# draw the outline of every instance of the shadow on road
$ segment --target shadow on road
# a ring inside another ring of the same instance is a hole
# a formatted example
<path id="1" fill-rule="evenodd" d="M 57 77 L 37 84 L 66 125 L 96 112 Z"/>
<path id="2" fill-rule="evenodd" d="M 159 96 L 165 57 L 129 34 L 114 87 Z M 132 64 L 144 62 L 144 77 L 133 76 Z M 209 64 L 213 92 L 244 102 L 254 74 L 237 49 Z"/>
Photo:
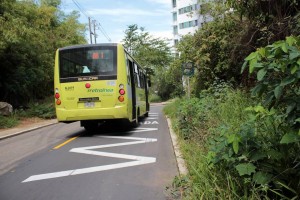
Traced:
<path id="1" fill-rule="evenodd" d="M 122 121 L 111 121 L 109 122 L 105 122 L 101 124 L 100 124 L 98 128 L 91 131 L 83 130 L 72 135 L 69 137 L 77 137 L 75 136 L 84 137 L 90 137 L 102 135 L 111 136 L 129 136 L 133 134 L 131 131 L 132 131 L 136 128 L 133 128 L 129 123 Z M 145 118 L 140 118 L 140 123 L 143 123 L 145 120 Z"/>

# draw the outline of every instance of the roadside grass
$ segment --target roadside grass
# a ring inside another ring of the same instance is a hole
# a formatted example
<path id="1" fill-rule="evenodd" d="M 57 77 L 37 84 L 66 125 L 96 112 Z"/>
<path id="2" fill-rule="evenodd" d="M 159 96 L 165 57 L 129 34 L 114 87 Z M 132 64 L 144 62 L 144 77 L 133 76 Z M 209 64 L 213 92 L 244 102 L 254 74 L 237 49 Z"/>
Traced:
<path id="1" fill-rule="evenodd" d="M 27 108 L 19 108 L 14 110 L 12 115 L 8 116 L 0 116 L 0 128 L 10 128 L 14 127 L 18 125 L 22 119 L 27 118 L 31 118 L 36 117 L 44 119 L 52 119 L 56 117 L 55 113 L 55 109 L 52 96 L 41 101 L 37 102 L 31 102 L 25 107 Z"/>
<path id="2" fill-rule="evenodd" d="M 10 115 L 12 116 L 0 116 L 0 128 L 2 129 L 7 128 L 11 128 L 17 126 L 19 123 L 19 118 L 14 114 Z"/>
<path id="3" fill-rule="evenodd" d="M 172 103 L 168 104 L 164 109 L 165 114 L 171 118 L 173 127 L 179 137 L 179 141 L 182 153 L 187 165 L 188 170 L 187 181 L 183 187 L 182 185 L 176 190 L 181 190 L 185 187 L 184 194 L 184 199 L 260 199 L 254 188 L 251 193 L 244 192 L 243 180 L 238 176 L 234 175 L 234 168 L 230 169 L 215 166 L 209 162 L 209 142 L 211 138 L 221 125 L 230 124 L 233 126 L 238 126 L 246 120 L 245 113 L 245 108 L 253 104 L 253 100 L 248 97 L 241 91 L 233 91 L 229 89 L 224 89 L 222 98 L 219 93 L 210 92 L 210 94 L 202 94 L 202 98 L 178 99 Z"/>

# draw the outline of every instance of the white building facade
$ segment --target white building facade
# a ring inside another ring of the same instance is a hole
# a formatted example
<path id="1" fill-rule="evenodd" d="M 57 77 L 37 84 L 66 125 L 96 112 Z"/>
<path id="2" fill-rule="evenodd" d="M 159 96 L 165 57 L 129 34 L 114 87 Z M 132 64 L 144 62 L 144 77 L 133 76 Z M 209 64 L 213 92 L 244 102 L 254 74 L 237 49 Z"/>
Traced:
<path id="1" fill-rule="evenodd" d="M 201 4 L 197 2 L 199 1 L 197 0 L 171 0 L 172 2 L 172 6 L 173 28 L 173 39 L 174 45 L 176 45 L 182 36 L 186 35 L 187 34 L 193 34 L 197 31 L 196 30 L 200 28 L 206 20 L 205 18 L 206 17 L 199 14 L 199 10 L 201 9 Z"/>

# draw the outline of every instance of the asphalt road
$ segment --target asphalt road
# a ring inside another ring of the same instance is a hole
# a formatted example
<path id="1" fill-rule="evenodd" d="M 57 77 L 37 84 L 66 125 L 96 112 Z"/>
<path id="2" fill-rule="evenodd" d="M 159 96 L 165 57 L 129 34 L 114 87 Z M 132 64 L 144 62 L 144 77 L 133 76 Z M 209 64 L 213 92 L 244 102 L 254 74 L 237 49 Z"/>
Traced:
<path id="1" fill-rule="evenodd" d="M 95 200 L 155 200 L 166 199 L 165 187 L 171 184 L 174 177 L 178 175 L 177 166 L 166 120 L 161 111 L 163 106 L 152 106 L 149 117 L 144 119 L 138 128 L 129 130 L 119 125 L 105 126 L 93 134 L 88 134 L 84 129 L 80 127 L 78 122 L 70 124 L 57 124 L 11 138 L 0 141 L 0 188 L 0 200 L 9 200 Z"/>

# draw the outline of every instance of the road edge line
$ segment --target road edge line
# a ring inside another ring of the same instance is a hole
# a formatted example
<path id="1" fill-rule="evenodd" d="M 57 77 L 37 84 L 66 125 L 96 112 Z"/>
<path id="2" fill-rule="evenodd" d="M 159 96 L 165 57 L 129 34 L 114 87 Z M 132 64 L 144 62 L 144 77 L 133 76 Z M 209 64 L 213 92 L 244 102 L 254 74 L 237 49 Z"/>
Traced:
<path id="1" fill-rule="evenodd" d="M 172 142 L 174 151 L 175 153 L 176 160 L 178 169 L 181 176 L 184 176 L 188 174 L 188 170 L 186 166 L 185 161 L 182 156 L 178 142 L 178 140 L 177 136 L 173 130 L 172 127 L 172 123 L 170 119 L 166 116 L 168 126 Z"/>

